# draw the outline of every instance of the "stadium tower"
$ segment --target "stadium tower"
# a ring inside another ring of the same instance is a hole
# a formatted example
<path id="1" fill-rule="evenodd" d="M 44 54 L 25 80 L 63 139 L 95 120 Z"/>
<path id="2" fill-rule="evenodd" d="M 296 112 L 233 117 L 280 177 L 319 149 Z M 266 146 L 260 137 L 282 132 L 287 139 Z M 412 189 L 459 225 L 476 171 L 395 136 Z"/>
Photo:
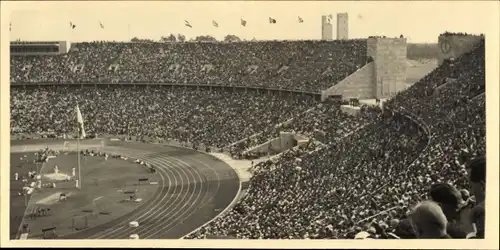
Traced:
<path id="1" fill-rule="evenodd" d="M 322 35 L 321 38 L 323 40 L 332 40 L 333 38 L 333 24 L 332 26 L 333 17 L 330 13 L 329 15 L 322 15 L 321 20 L 322 25 L 321 28 Z"/>
<path id="2" fill-rule="evenodd" d="M 337 13 L 337 40 L 347 40 L 348 38 L 348 13 Z"/>

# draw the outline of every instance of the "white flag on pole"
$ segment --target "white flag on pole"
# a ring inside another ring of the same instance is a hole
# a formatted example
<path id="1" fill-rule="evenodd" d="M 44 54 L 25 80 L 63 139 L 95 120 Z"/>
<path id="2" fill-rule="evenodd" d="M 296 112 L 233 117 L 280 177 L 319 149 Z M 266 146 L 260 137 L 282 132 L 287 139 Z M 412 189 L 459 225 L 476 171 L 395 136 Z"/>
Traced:
<path id="1" fill-rule="evenodd" d="M 84 127 L 84 123 L 82 115 L 78 105 L 77 103 L 76 108 L 76 114 L 77 118 L 79 135 L 80 139 L 84 139 L 86 136 L 86 135 Z"/>

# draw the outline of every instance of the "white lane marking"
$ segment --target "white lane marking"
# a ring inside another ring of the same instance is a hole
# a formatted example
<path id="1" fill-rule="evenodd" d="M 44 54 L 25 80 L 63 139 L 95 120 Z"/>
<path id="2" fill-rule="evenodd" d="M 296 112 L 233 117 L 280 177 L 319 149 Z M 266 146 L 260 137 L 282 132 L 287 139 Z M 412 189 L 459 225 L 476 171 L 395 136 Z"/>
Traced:
<path id="1" fill-rule="evenodd" d="M 128 221 L 127 218 L 123 218 L 119 217 L 119 221 L 116 225 L 111 227 L 98 233 L 93 235 L 98 235 L 102 233 L 106 232 L 110 230 L 116 230 L 121 228 L 124 226 L 119 226 L 126 223 L 125 221 Z M 127 152 L 135 152 L 138 159 L 140 159 L 140 158 L 151 154 L 151 152 L 142 151 L 136 150 L 130 150 Z M 108 150 L 104 150 L 106 151 L 104 152 L 124 154 L 122 153 L 126 151 L 122 149 L 124 148 L 109 147 Z M 162 179 L 162 189 L 165 185 L 165 180 L 163 175 L 159 175 Z M 87 228 L 76 233 L 79 233 L 84 232 L 90 230 L 95 227 L 91 227 L 93 228 Z M 134 213 L 137 211 L 133 211 L 130 213 Z M 137 158 L 132 156 L 132 157 L 129 158 Z M 159 198 L 160 196 L 156 197 Z M 140 153 L 136 153 L 138 152 L 140 152 Z M 150 206 L 149 204 L 148 207 Z"/>
<path id="2" fill-rule="evenodd" d="M 159 191 L 159 195 L 154 197 L 154 200 L 147 205 L 146 207 L 138 208 L 138 210 L 135 210 L 126 218 L 121 219 L 117 225 L 126 224 L 129 219 L 133 216 L 138 213 L 142 211 L 151 211 L 158 203 L 158 199 L 163 200 L 162 194 L 164 189 L 167 188 L 167 193 L 170 189 L 171 185 L 166 186 L 164 177 L 161 175 L 163 184 Z M 157 160 L 142 158 L 131 157 L 141 160 L 145 161 L 159 167 L 159 171 L 163 173 L 167 176 L 168 180 L 168 184 L 172 184 L 170 176 L 167 172 L 172 173 L 168 167 L 169 166 L 163 166 L 163 164 L 157 164 Z M 97 233 L 91 236 L 90 238 L 96 238 L 94 237 L 100 238 L 114 232 L 118 230 L 122 230 L 124 227 L 114 228 L 116 227 L 112 227 L 107 230 Z M 127 151 L 130 155 L 132 151 L 137 151 L 132 149 Z M 152 153 L 148 153 L 149 156 Z"/>
<path id="3" fill-rule="evenodd" d="M 152 208 L 134 220 L 138 221 L 143 220 L 148 220 L 155 219 L 158 215 L 163 213 L 163 211 L 168 211 L 172 205 L 177 203 L 177 201 L 180 197 L 178 194 L 173 202 L 167 196 L 163 196 L 161 200 Z M 177 170 L 183 170 L 183 166 L 170 161 L 170 159 L 166 158 L 159 158 L 154 159 L 161 163 L 165 162 L 169 162 L 171 166 L 176 167 L 170 169 Z M 117 232 L 111 235 L 104 235 L 112 238 L 119 237 L 120 234 L 125 232 Z M 180 184 L 181 189 L 180 193 L 182 193 L 184 186 L 183 179 L 179 173 Z M 177 175 L 174 175 L 175 179 L 175 191 L 177 191 L 177 179 L 178 181 Z M 165 208 L 165 201 L 170 203 Z M 102 236 L 98 238 L 105 237 Z M 111 232 L 112 233 L 115 231 Z"/>
<path id="4" fill-rule="evenodd" d="M 168 202 L 167 196 L 162 196 L 160 201 L 156 201 L 152 203 L 153 207 L 145 211 L 148 211 L 142 214 L 137 218 L 133 220 L 139 221 L 143 218 L 145 217 L 145 219 L 150 218 L 148 215 L 156 211 L 157 208 L 162 206 L 162 203 L 166 198 Z M 177 170 L 177 168 L 171 168 L 170 166 L 163 164 L 164 162 L 159 160 L 157 158 L 153 159 L 148 159 L 147 161 L 159 166 L 162 170 L 163 169 L 167 170 L 172 173 L 171 170 Z M 100 239 L 107 236 L 111 235 L 115 235 L 118 230 L 113 230 L 107 232 L 103 234 L 97 234 L 92 237 L 99 236 L 96 238 Z M 177 178 L 174 174 L 175 179 L 175 183 L 174 187 L 177 188 Z M 170 176 L 171 175 L 166 175 L 169 179 L 169 184 L 171 184 Z M 164 161 L 171 164 L 173 164 L 172 163 L 168 161 Z M 168 186 L 169 189 L 171 185 Z M 143 211 L 143 209 L 140 210 Z"/>
<path id="5" fill-rule="evenodd" d="M 173 217 L 174 221 L 179 219 L 182 221 L 181 217 L 179 216 L 175 216 L 180 212 L 190 211 L 188 210 L 190 208 L 195 205 L 198 200 L 200 196 L 205 190 L 203 190 L 203 181 L 197 170 L 192 167 L 188 164 L 193 170 L 193 171 L 198 177 L 200 181 L 200 183 L 196 179 L 194 182 L 193 192 L 191 192 L 191 196 L 186 201 L 177 203 L 180 205 L 182 204 L 182 205 L 179 209 L 177 205 L 171 212 L 173 213 L 168 213 L 163 216 Z M 157 229 L 159 227 L 164 228 L 164 224 L 159 224 L 157 225 L 143 233 L 145 238 L 150 238 L 149 233 L 153 231 L 153 235 L 158 232 Z M 198 182 L 200 186 L 200 187 L 195 199 L 190 203 L 189 203 L 194 195 L 195 192 L 198 185 Z M 186 174 L 188 184 L 189 184 L 189 179 L 189 178 Z M 188 191 L 191 186 L 192 185 L 188 185 L 188 189 Z M 184 161 L 177 159 L 177 160 L 185 163 Z M 190 207 L 186 208 L 185 207 L 189 205 L 189 206 Z M 193 175 L 190 176 L 193 177 Z"/>
<path id="6" fill-rule="evenodd" d="M 199 204 L 200 207 L 203 206 L 213 199 L 217 194 L 218 191 L 220 187 L 220 183 L 221 179 L 218 174 L 216 170 L 209 165 L 205 163 L 194 158 L 188 156 L 189 159 L 197 162 L 212 170 L 215 174 L 217 179 L 217 188 L 214 195 L 212 196 L 206 201 Z M 173 221 L 165 225 L 159 230 L 158 231 L 167 233 L 169 231 L 173 229 L 168 227 L 172 225 L 172 224 L 176 222 L 177 221 Z M 198 209 L 194 209 L 186 216 L 182 216 L 190 210 L 186 209 L 180 216 L 177 217 L 183 217 L 188 218 L 194 213 L 199 210 Z M 194 201 L 193 203 L 193 207 L 195 205 Z M 207 183 L 209 182 L 207 179 Z"/>
<path id="7" fill-rule="evenodd" d="M 196 161 L 207 167 L 213 171 L 217 177 L 218 182 L 217 183 L 218 185 L 217 190 L 219 189 L 220 185 L 220 180 L 218 173 L 213 168 L 208 165 L 193 158 L 189 157 L 188 158 L 194 161 Z M 198 171 L 194 168 L 190 166 L 183 161 L 177 158 L 173 158 L 169 157 L 168 158 L 182 162 L 180 165 L 186 165 L 194 170 L 194 171 L 199 178 L 199 180 L 202 182 L 199 182 L 203 184 L 203 180 L 200 175 L 199 171 Z M 200 189 L 200 191 L 198 194 L 196 199 L 190 204 L 192 205 L 188 207 L 190 208 L 195 204 L 203 190 L 204 189 Z M 164 228 L 168 227 L 171 224 L 178 221 L 175 220 L 165 225 L 156 225 L 155 228 L 161 226 Z M 213 218 L 213 219 L 206 223 L 202 226 L 200 228 L 209 223 L 219 216 L 220 214 L 219 215 Z M 144 154 L 147 155 L 153 153 L 151 152 L 139 151 L 142 153 L 145 152 Z M 204 204 L 215 197 L 215 195 L 214 195 L 205 202 L 201 203 Z M 182 215 L 191 210 L 187 209 L 185 210 L 182 211 L 184 212 L 180 215 Z M 193 210 L 186 218 L 188 218 L 191 214 L 195 212 L 197 210 Z M 123 148 L 119 148 L 118 152 L 123 152 Z M 196 181 L 195 183 L 195 187 L 192 191 L 196 190 Z M 161 214 L 157 214 L 155 217 L 161 216 Z M 183 208 L 188 204 L 186 203 L 184 203 Z M 190 198 L 195 194 L 193 193 L 192 193 Z M 138 151 L 140 150 L 129 150 L 132 151 Z M 196 231 L 200 229 L 198 228 L 194 230 Z M 205 200 L 206 195 L 205 197 L 201 200 Z M 121 227 L 123 229 L 127 229 L 125 226 L 125 228 Z M 137 157 L 130 157 L 133 158 L 139 158 Z M 173 165 L 177 165 L 178 164 L 171 164 Z M 110 232 L 106 232 L 105 234 L 109 233 Z M 169 153 L 167 152 L 162 152 L 165 153 Z M 166 160 L 169 162 L 172 162 L 170 161 Z M 183 198 L 186 196 L 187 196 L 186 194 Z M 223 210 L 223 212 L 221 214 L 225 212 Z M 192 232 L 188 234 L 188 235 L 192 233 Z M 116 228 L 115 230 L 112 231 L 116 231 Z M 148 232 L 151 231 L 150 229 Z M 183 170 L 182 167 L 181 170 Z M 167 177 L 169 177 L 168 174 Z M 180 180 L 183 181 L 183 179 Z M 236 195 L 235 199 L 237 197 Z M 232 201 L 231 205 L 233 203 Z M 226 207 L 225 211 L 227 209 Z"/>

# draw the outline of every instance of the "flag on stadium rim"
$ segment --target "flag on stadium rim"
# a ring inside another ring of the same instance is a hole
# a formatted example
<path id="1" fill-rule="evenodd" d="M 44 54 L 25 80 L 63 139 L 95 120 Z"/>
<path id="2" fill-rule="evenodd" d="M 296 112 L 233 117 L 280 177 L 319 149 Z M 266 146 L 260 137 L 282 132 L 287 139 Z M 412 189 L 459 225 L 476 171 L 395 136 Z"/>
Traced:
<path id="1" fill-rule="evenodd" d="M 305 22 L 304 21 L 299 15 L 298 20 L 298 22 L 301 23 Z"/>
<path id="2" fill-rule="evenodd" d="M 104 29 L 104 24 L 103 26 L 102 22 L 99 22 L 101 28 Z"/>
<path id="3" fill-rule="evenodd" d="M 332 23 L 333 15 L 331 14 L 327 16 L 327 23 L 330 24 Z"/>
<path id="4" fill-rule="evenodd" d="M 276 23 L 276 19 L 269 17 L 269 23 L 274 24 Z"/>
<path id="5" fill-rule="evenodd" d="M 213 23 L 212 21 L 214 27 L 219 27 L 218 23 L 214 20 L 213 19 Z"/>
<path id="6" fill-rule="evenodd" d="M 247 21 L 242 19 L 241 20 L 241 25 L 245 27 L 246 27 Z"/>
<path id="7" fill-rule="evenodd" d="M 75 26 L 71 21 L 70 24 L 70 28 L 75 29 L 76 28 L 76 24 Z"/>
<path id="8" fill-rule="evenodd" d="M 192 25 L 190 24 L 191 23 L 186 20 L 185 21 L 185 26 L 192 28 Z"/>
<path id="9" fill-rule="evenodd" d="M 84 127 L 84 123 L 83 118 L 81 112 L 79 108 L 79 106 L 77 103 L 75 110 L 76 108 L 76 116 L 78 124 L 78 130 L 80 139 L 84 139 L 86 136 L 85 130 Z"/>

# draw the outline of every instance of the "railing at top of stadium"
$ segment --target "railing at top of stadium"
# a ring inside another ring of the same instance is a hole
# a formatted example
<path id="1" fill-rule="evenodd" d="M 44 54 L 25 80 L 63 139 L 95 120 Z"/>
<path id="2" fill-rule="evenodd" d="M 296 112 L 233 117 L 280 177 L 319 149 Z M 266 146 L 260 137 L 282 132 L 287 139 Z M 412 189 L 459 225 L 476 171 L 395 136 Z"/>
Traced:
<path id="1" fill-rule="evenodd" d="M 239 43 L 255 43 L 278 42 L 287 42 L 287 43 L 291 42 L 298 43 L 296 42 L 321 43 L 332 43 L 336 42 L 339 43 L 343 43 L 355 41 L 365 41 L 367 38 L 353 38 L 345 40 L 344 39 L 330 40 L 315 40 L 311 39 L 299 40 L 294 39 L 276 40 L 278 39 L 270 40 L 244 40 L 236 41 L 238 40 L 226 41 L 222 40 L 212 41 L 197 41 L 193 40 L 179 41 L 160 41 L 148 40 L 126 41 L 102 41 L 80 42 L 76 42 L 73 44 L 81 44 L 85 45 L 92 44 L 173 44 L 202 43 L 214 43 L 218 44 Z"/>
<path id="2" fill-rule="evenodd" d="M 280 92 L 287 92 L 291 93 L 302 94 L 315 95 L 319 96 L 322 94 L 319 92 L 314 92 L 304 91 L 297 89 L 283 89 L 279 88 L 259 87 L 253 86 L 231 85 L 225 85 L 203 84 L 190 84 L 168 83 L 156 83 L 146 82 L 124 83 L 92 83 L 88 82 L 72 83 L 58 83 L 42 82 L 38 83 L 22 82 L 12 83 L 11 82 L 11 86 L 39 86 L 62 85 L 71 85 L 75 86 L 90 85 L 146 85 L 148 86 L 163 85 L 175 87 L 197 87 L 220 88 L 226 88 L 249 89 Z"/>
<path id="3" fill-rule="evenodd" d="M 441 33 L 440 36 L 471 36 L 480 37 L 484 37 L 484 34 L 483 33 L 479 34 L 471 34 L 459 32 L 458 33 L 450 32 L 443 32 L 445 33 Z"/>

